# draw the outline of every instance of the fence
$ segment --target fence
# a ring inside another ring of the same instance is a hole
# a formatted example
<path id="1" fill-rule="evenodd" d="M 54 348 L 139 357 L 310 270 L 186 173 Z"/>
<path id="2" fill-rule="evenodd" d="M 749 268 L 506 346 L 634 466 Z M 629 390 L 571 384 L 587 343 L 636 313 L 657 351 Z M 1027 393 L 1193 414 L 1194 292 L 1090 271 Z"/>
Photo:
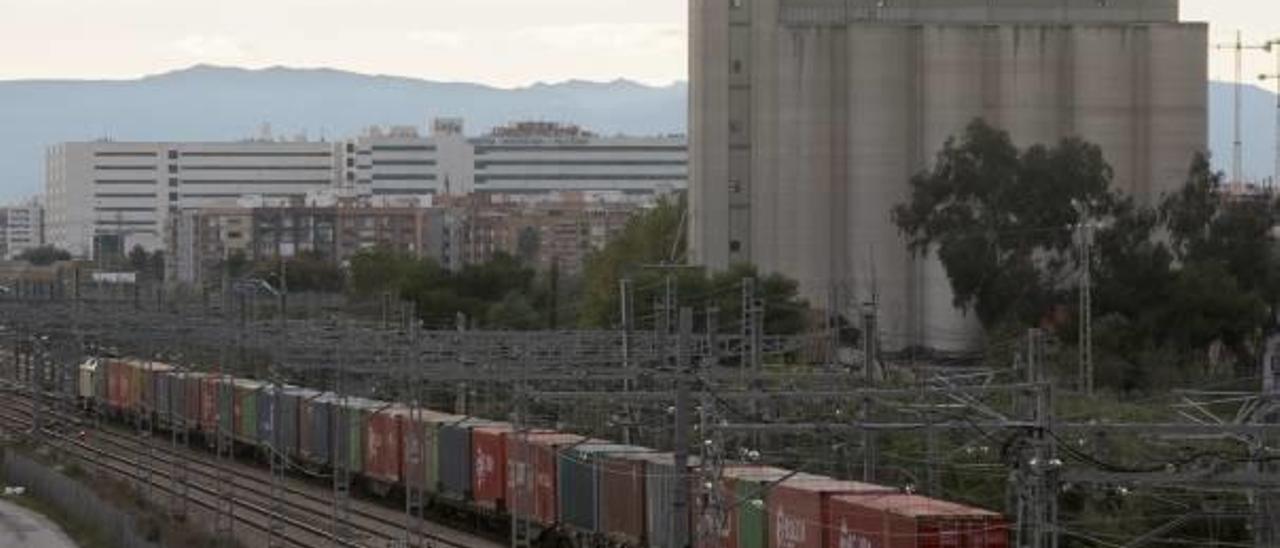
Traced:
<path id="1" fill-rule="evenodd" d="M 93 491 L 75 480 L 44 465 L 11 451 L 4 451 L 0 471 L 7 485 L 23 486 L 26 490 L 26 496 L 31 496 L 57 507 L 72 519 L 100 532 L 108 545 L 117 548 L 162 548 L 160 544 L 148 540 L 141 534 L 135 517 L 103 500 Z"/>

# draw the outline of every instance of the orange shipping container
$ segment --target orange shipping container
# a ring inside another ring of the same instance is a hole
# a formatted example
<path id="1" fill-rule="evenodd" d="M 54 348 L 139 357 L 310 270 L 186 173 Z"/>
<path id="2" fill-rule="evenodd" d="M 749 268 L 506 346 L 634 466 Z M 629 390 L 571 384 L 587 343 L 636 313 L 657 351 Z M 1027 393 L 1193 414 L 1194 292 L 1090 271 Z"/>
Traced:
<path id="1" fill-rule="evenodd" d="M 886 496 L 898 493 L 897 489 L 858 482 L 842 481 L 821 477 L 806 476 L 789 479 L 773 487 L 765 499 L 770 518 L 768 523 L 770 548 L 826 548 L 832 520 L 832 498 L 845 494 L 876 495 Z"/>
<path id="2" fill-rule="evenodd" d="M 620 454 L 605 455 L 602 462 L 599 484 L 600 528 L 608 537 L 629 545 L 644 545 L 647 536 L 646 517 L 646 479 L 647 461 L 641 457 L 650 453 Z"/>
<path id="3" fill-rule="evenodd" d="M 530 433 L 527 438 L 527 447 L 515 438 L 508 438 L 507 499 L 512 512 L 524 517 L 528 517 L 543 525 L 552 525 L 558 521 L 558 472 L 557 451 L 583 442 L 587 439 L 579 435 L 554 433 Z"/>
<path id="4" fill-rule="evenodd" d="M 509 426 L 487 426 L 474 428 L 472 432 L 472 490 L 474 502 L 481 508 L 501 510 L 505 508 L 507 476 L 507 436 L 514 430 Z"/>
<path id="5" fill-rule="evenodd" d="M 916 495 L 897 494 L 884 496 L 872 495 L 843 495 L 832 498 L 831 533 L 824 548 L 870 547 L 875 548 L 1009 548 L 1009 524 L 1000 514 Z"/>

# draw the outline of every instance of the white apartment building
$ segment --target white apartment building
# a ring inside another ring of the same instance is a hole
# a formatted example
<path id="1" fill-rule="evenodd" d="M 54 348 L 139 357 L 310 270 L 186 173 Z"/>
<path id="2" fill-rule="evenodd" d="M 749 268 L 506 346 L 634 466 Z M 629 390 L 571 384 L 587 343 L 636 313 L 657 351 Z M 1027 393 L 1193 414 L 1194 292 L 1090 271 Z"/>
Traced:
<path id="1" fill-rule="evenodd" d="M 150 250 L 162 249 L 179 210 L 234 206 L 243 197 L 257 197 L 273 201 L 304 201 L 308 192 L 332 190 L 346 197 L 416 198 L 425 205 L 435 196 L 486 194 L 546 194 L 563 191 L 608 192 L 649 195 L 687 188 L 687 154 L 684 136 L 646 137 L 602 137 L 569 125 L 535 122 L 513 124 L 477 138 L 466 138 L 461 119 L 436 119 L 428 136 L 409 126 L 369 130 L 357 137 L 339 142 L 284 142 L 267 139 L 238 142 L 72 142 L 51 146 L 46 156 L 47 240 L 79 257 L 91 256 L 95 236 L 123 235 L 125 250 L 138 244 Z"/>
<path id="2" fill-rule="evenodd" d="M 48 242 L 81 257 L 90 256 L 95 236 L 121 235 L 126 249 L 138 244 L 150 250 L 163 249 L 172 210 L 233 205 L 244 196 L 303 199 L 309 191 L 331 189 L 340 171 L 341 156 L 335 143 L 255 141 L 235 142 L 131 142 L 97 141 L 58 144 L 47 152 L 46 190 L 48 207 Z"/>
<path id="3" fill-rule="evenodd" d="M 604 137 L 586 131 L 576 126 L 537 122 L 526 122 L 495 129 L 488 135 L 471 140 L 473 192 L 499 194 L 542 194 L 560 191 L 602 192 L 615 191 L 631 194 L 665 193 L 687 188 L 688 158 L 685 136 L 639 137 Z"/>
<path id="4" fill-rule="evenodd" d="M 44 208 L 38 199 L 33 199 L 17 205 L 5 207 L 0 207 L 0 259 L 11 259 L 21 254 L 26 250 L 44 245 Z"/>

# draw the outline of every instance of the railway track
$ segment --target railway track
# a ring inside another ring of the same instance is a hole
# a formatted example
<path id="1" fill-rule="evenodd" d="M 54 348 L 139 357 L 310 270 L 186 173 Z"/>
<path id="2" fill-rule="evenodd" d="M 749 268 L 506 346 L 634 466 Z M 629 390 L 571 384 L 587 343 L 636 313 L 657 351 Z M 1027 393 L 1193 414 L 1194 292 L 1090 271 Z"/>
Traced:
<path id="1" fill-rule="evenodd" d="M 177 482 L 173 476 L 175 458 L 186 459 L 188 464 L 188 500 L 206 510 L 215 511 L 220 491 L 218 483 L 229 475 L 234 481 L 236 520 L 256 531 L 268 535 L 275 502 L 271 494 L 269 472 L 249 465 L 235 464 L 231 469 L 194 449 L 175 451 L 170 443 L 153 440 L 149 445 L 134 433 L 126 433 L 107 423 L 104 428 L 94 430 L 94 440 L 119 451 L 108 451 L 63 432 L 45 430 L 45 435 L 59 442 L 87 464 L 105 466 L 113 472 L 131 480 L 141 482 L 140 472 L 162 480 L 153 484 L 165 493 L 172 496 Z M 340 538 L 330 530 L 316 524 L 332 522 L 333 499 L 316 486 L 290 479 L 283 487 L 285 495 L 281 520 L 286 528 L 282 537 L 288 545 L 300 547 L 337 546 L 356 548 L 380 548 L 405 545 L 412 541 L 405 539 L 405 515 L 379 506 L 352 499 L 344 525 L 353 537 Z M 424 523 L 415 533 L 416 545 L 434 548 L 499 548 L 498 543 Z M 0 419 L 16 430 L 30 430 L 30 398 L 20 391 L 10 391 L 14 398 L 6 398 L 0 409 Z M 70 425 L 80 425 L 86 421 L 81 417 L 46 409 L 46 414 Z"/>

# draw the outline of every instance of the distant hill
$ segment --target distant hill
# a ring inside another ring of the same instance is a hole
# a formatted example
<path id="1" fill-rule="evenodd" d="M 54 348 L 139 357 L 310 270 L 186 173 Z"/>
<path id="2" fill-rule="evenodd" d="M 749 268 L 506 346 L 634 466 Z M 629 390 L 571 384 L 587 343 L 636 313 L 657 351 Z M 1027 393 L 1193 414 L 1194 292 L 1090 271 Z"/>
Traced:
<path id="1" fill-rule="evenodd" d="M 347 137 L 370 125 L 411 125 L 425 127 L 433 116 L 465 117 L 469 133 L 475 134 L 516 119 L 538 119 L 576 123 L 600 133 L 652 134 L 685 132 L 687 85 L 652 87 L 624 80 L 603 83 L 576 81 L 506 89 L 467 83 L 450 83 L 391 76 L 374 76 L 334 70 L 278 68 L 251 70 L 204 65 L 134 80 L 108 81 L 0 81 L 0 202 L 39 192 L 42 188 L 44 146 L 61 141 L 109 138 L 120 140 L 228 140 L 256 136 L 262 123 L 270 123 L 276 134 L 290 136 L 305 132 L 311 139 Z M 1245 95 L 1245 141 L 1246 175 L 1265 178 L 1273 173 L 1275 150 L 1275 95 L 1255 86 L 1248 86 Z M 1215 82 L 1211 83 L 1211 145 L 1218 169 L 1230 171 L 1232 84 Z"/>
<path id="2" fill-rule="evenodd" d="M 276 135 L 291 136 L 304 132 L 312 139 L 350 137 L 369 125 L 413 125 L 424 129 L 435 116 L 465 117 L 468 133 L 477 134 L 514 120 L 531 119 L 576 123 L 601 134 L 639 134 L 682 133 L 686 124 L 686 85 L 681 83 L 659 88 L 624 80 L 602 83 L 577 81 L 504 89 L 475 84 L 436 82 L 409 78 L 366 75 L 327 69 L 310 70 L 281 68 L 250 70 L 203 65 L 135 80 L 109 81 L 0 81 L 0 202 L 38 192 L 43 186 L 44 147 L 57 142 L 108 137 L 117 140 L 229 140 L 256 136 L 262 123 L 270 123 Z"/>

